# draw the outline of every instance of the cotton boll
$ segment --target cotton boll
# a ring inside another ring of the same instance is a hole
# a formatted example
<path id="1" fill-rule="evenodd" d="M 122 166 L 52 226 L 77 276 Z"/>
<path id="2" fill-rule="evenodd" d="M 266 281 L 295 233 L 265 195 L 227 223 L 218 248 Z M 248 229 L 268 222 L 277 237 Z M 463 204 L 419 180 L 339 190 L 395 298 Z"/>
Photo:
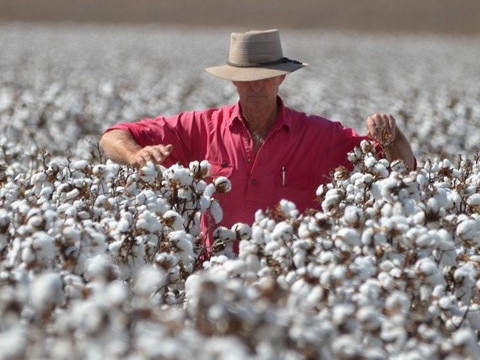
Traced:
<path id="1" fill-rule="evenodd" d="M 169 254 L 164 252 L 161 252 L 156 254 L 155 259 L 155 263 L 159 266 L 167 271 L 174 268 L 178 265 L 179 261 L 179 259 L 175 256 L 173 254 Z"/>
<path id="2" fill-rule="evenodd" d="M 315 309 L 320 303 L 324 295 L 324 291 L 322 287 L 320 286 L 313 286 L 307 295 L 304 299 L 305 300 L 302 305 L 308 312 L 308 309 Z"/>
<path id="3" fill-rule="evenodd" d="M 293 234 L 293 229 L 291 225 L 288 223 L 283 221 L 276 224 L 275 228 L 272 233 L 272 239 L 277 240 L 282 240 L 282 242 L 284 242 L 288 241 L 292 238 Z"/>
<path id="4" fill-rule="evenodd" d="M 346 275 L 347 271 L 346 267 L 343 265 L 337 265 L 332 269 L 331 274 L 332 280 L 333 280 L 339 284 L 342 284 L 345 280 Z"/>
<path id="5" fill-rule="evenodd" d="M 232 186 L 230 180 L 227 178 L 223 176 L 218 176 L 213 182 L 216 192 L 221 193 L 225 193 L 231 191 Z"/>
<path id="6" fill-rule="evenodd" d="M 156 167 L 154 163 L 150 161 L 148 161 L 139 171 L 140 178 L 145 182 L 148 183 L 152 182 L 157 178 L 158 174 Z"/>
<path id="7" fill-rule="evenodd" d="M 45 265 L 51 265 L 54 260 L 56 253 L 56 248 L 54 239 L 45 232 L 38 232 L 32 235 L 32 248 L 34 248 L 36 260 Z"/>
<path id="8" fill-rule="evenodd" d="M 30 246 L 24 246 L 21 252 L 21 260 L 26 264 L 30 264 L 34 262 L 35 260 L 35 253 L 32 247 Z"/>
<path id="9" fill-rule="evenodd" d="M 276 210 L 277 214 L 285 218 L 293 218 L 297 217 L 299 212 L 298 211 L 295 204 L 293 202 L 283 199 L 276 205 Z"/>
<path id="10" fill-rule="evenodd" d="M 296 303 L 298 299 L 302 299 L 309 294 L 312 288 L 311 284 L 307 283 L 303 278 L 300 278 L 292 284 L 291 289 L 291 293 L 295 295 L 295 296 L 291 298 L 296 302 L 294 303 Z"/>
<path id="11" fill-rule="evenodd" d="M 31 285 L 29 297 L 31 306 L 41 315 L 51 311 L 57 306 L 61 306 L 65 300 L 65 296 L 63 288 L 63 283 L 58 273 L 44 273 L 35 277 Z"/>
<path id="12" fill-rule="evenodd" d="M 47 179 L 47 177 L 46 173 L 42 172 L 40 172 L 32 175 L 30 179 L 30 184 L 32 185 L 44 183 Z"/>
<path id="13" fill-rule="evenodd" d="M 451 201 L 452 205 L 453 206 L 454 206 L 458 211 L 461 206 L 463 200 L 461 195 L 455 190 L 451 190 L 448 195 L 449 197 L 449 201 Z"/>
<path id="14" fill-rule="evenodd" d="M 221 240 L 225 243 L 227 244 L 231 244 L 235 239 L 236 241 L 236 234 L 234 231 L 221 226 L 214 230 L 213 235 L 214 240 Z"/>
<path id="15" fill-rule="evenodd" d="M 437 192 L 434 196 L 434 198 L 438 203 L 439 207 L 445 209 L 449 209 L 451 208 L 453 204 L 449 197 L 446 189 L 442 188 L 437 188 Z"/>
<path id="16" fill-rule="evenodd" d="M 389 272 L 395 269 L 396 267 L 396 266 L 391 260 L 387 259 L 387 260 L 382 261 L 379 266 L 380 269 L 385 272 Z"/>
<path id="17" fill-rule="evenodd" d="M 96 336 L 100 336 L 102 332 L 103 333 L 107 334 L 106 329 L 107 325 L 108 317 L 107 313 L 108 311 L 102 304 L 94 302 L 84 302 L 74 309 L 73 317 L 74 315 L 74 325 L 77 332 L 93 338 Z"/>
<path id="18" fill-rule="evenodd" d="M 472 219 L 467 219 L 458 223 L 456 230 L 456 235 L 463 241 L 470 241 L 475 239 L 479 237 L 480 230 L 479 229 L 480 227 L 478 226 L 476 221 Z"/>
<path id="19" fill-rule="evenodd" d="M 431 249 L 432 246 L 434 242 L 434 240 L 429 232 L 425 234 L 422 234 L 417 236 L 415 239 L 415 246 L 421 249 Z"/>
<path id="20" fill-rule="evenodd" d="M 183 230 L 171 231 L 167 236 L 168 241 L 175 245 L 179 252 L 179 256 L 184 267 L 187 272 L 192 272 L 194 269 L 194 264 L 196 257 L 194 253 L 193 246 L 193 240 L 192 235 L 187 233 Z"/>
<path id="21" fill-rule="evenodd" d="M 357 311 L 355 316 L 357 320 L 361 325 L 363 329 L 370 332 L 374 332 L 380 330 L 383 319 L 384 321 L 382 314 L 378 312 L 378 310 L 373 307 L 369 306 L 364 306 Z"/>
<path id="22" fill-rule="evenodd" d="M 383 219 L 387 219 L 391 218 L 394 214 L 393 213 L 393 205 L 390 203 L 386 203 L 382 206 L 381 211 L 381 215 Z"/>
<path id="23" fill-rule="evenodd" d="M 124 212 L 121 217 L 116 226 L 118 232 L 123 233 L 125 233 L 129 231 L 132 224 L 133 219 L 132 214 L 128 212 Z"/>
<path id="24" fill-rule="evenodd" d="M 223 211 L 220 206 L 219 202 L 215 199 L 213 199 L 210 205 L 210 209 L 209 207 L 210 212 L 213 217 L 214 220 L 216 224 L 220 223 L 223 217 Z"/>
<path id="25" fill-rule="evenodd" d="M 124 189 L 124 193 L 130 195 L 134 196 L 135 195 L 140 191 L 139 185 L 136 179 L 132 179 L 130 183 L 127 183 Z"/>
<path id="26" fill-rule="evenodd" d="M 234 276 L 239 276 L 245 273 L 245 272 L 248 267 L 245 261 L 238 259 L 234 260 L 229 260 L 224 263 L 223 266 L 226 272 L 231 276 L 236 277 Z"/>
<path id="27" fill-rule="evenodd" d="M 393 288 L 394 284 L 394 280 L 393 279 L 390 275 L 384 272 L 381 272 L 378 276 L 379 283 L 383 289 L 390 292 Z"/>
<path id="28" fill-rule="evenodd" d="M 184 226 L 183 219 L 176 211 L 172 210 L 169 210 L 164 213 L 163 217 L 163 222 L 165 226 L 171 227 L 172 229 L 176 231 L 178 230 L 182 230 Z"/>
<path id="29" fill-rule="evenodd" d="M 360 256 L 355 258 L 354 262 L 351 264 L 350 269 L 356 276 L 359 279 L 363 281 L 368 279 L 374 275 L 375 275 L 376 271 L 375 265 L 372 257 L 362 257 Z"/>
<path id="30" fill-rule="evenodd" d="M 189 169 L 194 175 L 195 177 L 198 175 L 196 174 L 200 172 L 200 162 L 198 161 L 193 161 L 189 163 Z"/>
<path id="31" fill-rule="evenodd" d="M 353 336 L 348 334 L 344 334 L 337 337 L 333 339 L 332 345 L 332 349 L 335 359 L 354 359 L 360 357 L 363 353 L 363 347 Z"/>
<path id="32" fill-rule="evenodd" d="M 203 194 L 207 186 L 208 185 L 206 181 L 202 180 L 198 180 L 198 181 L 194 183 L 194 185 L 195 193 L 201 195 L 199 194 Z"/>
<path id="33" fill-rule="evenodd" d="M 385 321 L 382 325 L 380 336 L 381 340 L 386 344 L 386 349 L 388 353 L 392 353 L 399 352 L 403 348 L 405 343 L 407 340 L 407 333 L 406 329 L 402 326 L 393 322 Z"/>
<path id="34" fill-rule="evenodd" d="M 439 259 L 439 263 L 440 267 L 451 267 L 457 265 L 457 254 L 455 246 L 453 241 L 447 242 L 443 242 L 442 240 L 438 240 L 435 244 L 437 248 L 434 252 L 435 258 Z"/>
<path id="35" fill-rule="evenodd" d="M 402 315 L 408 313 L 410 305 L 410 299 L 407 294 L 399 291 L 395 291 L 388 296 L 385 302 L 385 309 L 388 315 L 390 316 L 394 314 L 398 314 Z"/>
<path id="36" fill-rule="evenodd" d="M 189 170 L 189 169 L 184 168 L 180 165 L 176 164 L 167 169 L 164 173 L 164 176 L 171 186 L 175 186 L 186 187 L 191 186 L 193 182 L 193 179 Z"/>
<path id="37" fill-rule="evenodd" d="M 416 177 L 415 180 L 420 187 L 422 188 L 426 186 L 429 182 L 430 181 L 428 176 L 422 172 L 419 172 Z"/>
<path id="38" fill-rule="evenodd" d="M 252 231 L 250 226 L 244 223 L 237 223 L 233 225 L 231 229 L 235 232 L 236 236 L 237 239 L 242 240 L 246 240 L 251 238 L 251 235 Z"/>
<path id="39" fill-rule="evenodd" d="M 472 291 L 475 285 L 477 277 L 478 277 L 477 270 L 474 264 L 469 262 L 463 265 L 454 271 L 453 277 L 455 281 L 456 287 L 455 292 L 458 298 L 468 302 L 472 295 Z"/>
<path id="40" fill-rule="evenodd" d="M 198 299 L 201 293 L 202 287 L 201 280 L 201 276 L 198 272 L 192 274 L 186 279 L 185 284 L 185 297 L 187 305 L 186 309 L 187 313 L 191 315 L 196 313 L 196 308 Z"/>
<path id="41" fill-rule="evenodd" d="M 451 296 L 444 296 L 439 299 L 438 302 L 439 307 L 443 310 L 448 311 L 455 310 L 456 306 L 454 305 L 456 301 L 456 300 L 453 295 Z"/>
<path id="42" fill-rule="evenodd" d="M 63 276 L 64 290 L 66 298 L 69 301 L 73 299 L 81 299 L 83 296 L 83 292 L 85 288 L 85 284 L 83 280 L 80 276 L 73 274 L 65 274 Z"/>
<path id="43" fill-rule="evenodd" d="M 67 192 L 65 197 L 67 201 L 70 200 L 77 199 L 80 194 L 80 193 L 79 189 L 75 188 L 68 192 Z"/>
<path id="44" fill-rule="evenodd" d="M 384 198 L 382 194 L 382 185 L 381 181 L 375 181 L 377 182 L 373 182 L 371 188 L 371 192 L 372 196 L 375 201 L 382 201 Z"/>
<path id="45" fill-rule="evenodd" d="M 348 159 L 351 163 L 355 164 L 356 162 L 362 158 L 362 151 L 360 147 L 355 147 L 353 151 L 348 153 Z"/>
<path id="46" fill-rule="evenodd" d="M 86 269 L 84 275 L 87 281 L 97 281 L 104 282 L 112 280 L 118 278 L 119 273 L 118 269 L 114 264 L 110 262 L 108 257 L 105 255 L 96 255 L 96 256 L 89 258 L 86 265 Z"/>
<path id="47" fill-rule="evenodd" d="M 366 246 L 369 247 L 373 245 L 373 242 L 374 230 L 372 227 L 368 227 L 362 232 L 361 237 L 361 243 Z"/>
<path id="48" fill-rule="evenodd" d="M 193 249 L 192 243 L 190 235 L 183 230 L 176 230 L 178 231 L 173 231 L 169 233 L 168 234 L 168 240 L 173 243 L 177 246 L 179 250 L 189 253 L 192 253 Z"/>
<path id="49" fill-rule="evenodd" d="M 6 209 L 2 208 L 0 208 L 0 234 L 2 233 L 6 233 L 9 227 L 11 222 L 9 213 Z"/>
<path id="50" fill-rule="evenodd" d="M 372 278 L 370 279 L 364 279 L 364 280 L 359 287 L 358 291 L 353 296 L 356 303 L 360 306 L 365 306 L 370 305 L 375 306 L 379 301 L 381 294 L 381 290 L 382 290 L 380 282 Z"/>
<path id="51" fill-rule="evenodd" d="M 452 341 L 454 345 L 459 351 L 463 355 L 469 358 L 473 359 L 477 357 L 480 352 L 480 348 L 477 341 L 477 336 L 475 332 L 470 329 L 464 328 L 459 329 L 452 334 Z"/>
<path id="52" fill-rule="evenodd" d="M 89 164 L 90 163 L 86 160 L 78 160 L 73 163 L 73 168 L 77 170 L 84 171 L 88 168 Z"/>
<path id="53" fill-rule="evenodd" d="M 26 354 L 29 347 L 29 334 L 28 325 L 18 323 L 8 329 L 8 331 L 4 331 L 0 332 L 0 358 L 5 359 L 23 359 L 27 358 Z"/>
<path id="54" fill-rule="evenodd" d="M 401 160 L 394 160 L 393 162 L 392 160 L 391 167 L 392 171 L 399 173 L 403 173 L 407 171 L 407 169 L 403 161 Z"/>
<path id="55" fill-rule="evenodd" d="M 306 263 L 306 257 L 307 255 L 305 250 L 303 249 L 296 249 L 293 256 L 292 260 L 294 264 L 297 269 L 304 267 Z"/>
<path id="56" fill-rule="evenodd" d="M 215 185 L 213 184 L 208 184 L 204 190 L 202 195 L 209 199 L 211 198 L 216 191 Z"/>
<path id="57" fill-rule="evenodd" d="M 337 233 L 335 242 L 337 246 L 337 247 L 342 248 L 342 243 L 344 244 L 350 249 L 361 245 L 360 233 L 356 229 L 344 227 L 344 228 L 339 229 Z M 340 239 L 340 242 L 336 241 Z"/>
<path id="58" fill-rule="evenodd" d="M 266 254 L 270 254 L 274 253 L 280 249 L 281 248 L 281 244 L 278 244 L 280 243 L 273 241 L 269 241 L 265 246 L 264 251 Z"/>
<path id="59" fill-rule="evenodd" d="M 443 251 L 448 251 L 455 250 L 455 246 L 451 232 L 450 232 L 445 229 L 438 229 L 435 233 L 435 247 Z"/>
<path id="60" fill-rule="evenodd" d="M 203 175 L 204 173 L 204 178 L 210 175 L 211 164 L 206 160 L 202 160 L 200 163 L 200 168 Z"/>
<path id="61" fill-rule="evenodd" d="M 135 293 L 139 295 L 144 297 L 153 295 L 153 294 L 166 284 L 166 274 L 163 269 L 145 265 L 135 274 L 134 278 L 133 289 Z"/>
<path id="62" fill-rule="evenodd" d="M 377 161 L 374 156 L 366 156 L 364 160 L 364 165 L 367 169 L 370 168 L 374 167 L 376 165 Z"/>
<path id="63" fill-rule="evenodd" d="M 359 225 L 359 224 L 363 222 L 364 218 L 362 210 L 358 208 L 355 206 L 347 206 L 344 211 L 344 215 L 343 218 L 347 226 L 355 227 Z"/>
<path id="64" fill-rule="evenodd" d="M 102 295 L 102 298 L 111 306 L 121 308 L 124 304 L 129 302 L 129 289 L 123 280 L 114 280 L 107 284 L 105 291 L 105 295 Z"/>
<path id="65" fill-rule="evenodd" d="M 387 178 L 389 174 L 388 167 L 388 165 L 381 161 L 380 161 L 374 165 L 372 172 L 377 178 Z"/>
<path id="66" fill-rule="evenodd" d="M 467 198 L 467 205 L 472 206 L 480 206 L 480 194 L 476 193 L 471 195 Z"/>
<path id="67" fill-rule="evenodd" d="M 140 214 L 136 223 L 136 228 L 138 229 L 142 229 L 148 232 L 157 232 L 162 230 L 162 225 L 155 214 L 152 212 L 147 210 L 145 211 L 144 211 Z"/>
<path id="68" fill-rule="evenodd" d="M 248 359 L 251 356 L 249 350 L 244 343 L 237 338 L 232 336 L 222 337 L 213 336 L 213 337 L 207 339 L 206 343 L 204 343 L 204 347 L 206 355 L 206 358 L 213 359 L 219 359 L 240 360 Z"/>
<path id="69" fill-rule="evenodd" d="M 210 198 L 203 195 L 199 198 L 199 209 L 201 213 L 204 213 L 210 206 L 211 202 Z"/>
<path id="70" fill-rule="evenodd" d="M 338 189 L 331 189 L 326 193 L 324 201 L 322 203 L 322 208 L 325 213 L 331 212 L 335 212 L 343 198 L 343 193 Z"/>
<path id="71" fill-rule="evenodd" d="M 170 210 L 171 210 L 171 206 L 166 199 L 159 197 L 157 197 L 154 193 L 152 198 L 146 198 L 148 199 L 147 208 L 151 211 L 158 215 L 163 214 Z"/>

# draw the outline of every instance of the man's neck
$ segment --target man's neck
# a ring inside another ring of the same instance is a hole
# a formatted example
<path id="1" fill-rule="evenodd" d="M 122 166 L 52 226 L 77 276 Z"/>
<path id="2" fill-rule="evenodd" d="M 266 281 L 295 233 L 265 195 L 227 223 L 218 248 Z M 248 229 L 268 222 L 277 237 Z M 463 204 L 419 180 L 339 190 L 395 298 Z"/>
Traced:
<path id="1" fill-rule="evenodd" d="M 276 106 L 270 111 L 258 112 L 254 114 L 248 113 L 242 110 L 242 116 L 245 123 L 251 134 L 255 134 L 260 137 L 265 138 L 270 131 L 274 125 L 276 121 L 278 110 L 278 106 Z"/>

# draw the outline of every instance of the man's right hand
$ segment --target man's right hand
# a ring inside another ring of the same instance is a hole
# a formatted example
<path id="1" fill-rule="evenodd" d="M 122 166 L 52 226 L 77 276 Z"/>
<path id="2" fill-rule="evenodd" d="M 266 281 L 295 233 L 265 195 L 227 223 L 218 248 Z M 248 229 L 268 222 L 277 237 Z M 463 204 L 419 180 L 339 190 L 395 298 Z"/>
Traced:
<path id="1" fill-rule="evenodd" d="M 171 153 L 174 147 L 171 144 L 167 145 L 159 144 L 161 145 L 146 146 L 139 150 L 135 155 L 132 160 L 130 160 L 131 165 L 140 167 L 145 165 L 149 161 L 159 164 L 163 162 Z"/>
<path id="2" fill-rule="evenodd" d="M 141 167 L 145 165 L 148 161 L 155 163 L 162 163 L 171 153 L 174 147 L 170 144 L 166 145 L 161 144 L 143 147 L 136 143 L 131 134 L 127 131 L 115 129 L 102 134 L 99 144 L 107 157 L 113 161 L 118 163 Z"/>

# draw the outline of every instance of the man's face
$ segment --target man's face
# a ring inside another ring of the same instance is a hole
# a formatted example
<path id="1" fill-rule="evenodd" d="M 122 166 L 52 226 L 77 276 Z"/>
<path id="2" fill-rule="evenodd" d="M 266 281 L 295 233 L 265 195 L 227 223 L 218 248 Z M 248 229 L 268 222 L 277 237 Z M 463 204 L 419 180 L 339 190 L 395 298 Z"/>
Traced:
<path id="1" fill-rule="evenodd" d="M 242 107 L 247 108 L 251 111 L 259 110 L 276 103 L 277 96 L 279 87 L 285 78 L 285 75 L 267 79 L 252 81 L 233 81 L 233 83 L 237 89 Z"/>

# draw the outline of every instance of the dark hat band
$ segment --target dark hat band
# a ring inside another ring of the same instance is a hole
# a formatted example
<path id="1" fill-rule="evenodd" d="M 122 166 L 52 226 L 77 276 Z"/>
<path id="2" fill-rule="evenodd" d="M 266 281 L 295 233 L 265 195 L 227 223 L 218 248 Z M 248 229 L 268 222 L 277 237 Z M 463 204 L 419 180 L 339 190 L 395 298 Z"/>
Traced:
<path id="1" fill-rule="evenodd" d="M 285 57 L 282 58 L 274 61 L 261 63 L 249 63 L 241 64 L 233 63 L 227 60 L 227 64 L 234 67 L 243 68 L 264 67 L 276 65 L 289 63 L 296 64 L 302 64 L 301 62 L 294 60 L 289 59 Z"/>

